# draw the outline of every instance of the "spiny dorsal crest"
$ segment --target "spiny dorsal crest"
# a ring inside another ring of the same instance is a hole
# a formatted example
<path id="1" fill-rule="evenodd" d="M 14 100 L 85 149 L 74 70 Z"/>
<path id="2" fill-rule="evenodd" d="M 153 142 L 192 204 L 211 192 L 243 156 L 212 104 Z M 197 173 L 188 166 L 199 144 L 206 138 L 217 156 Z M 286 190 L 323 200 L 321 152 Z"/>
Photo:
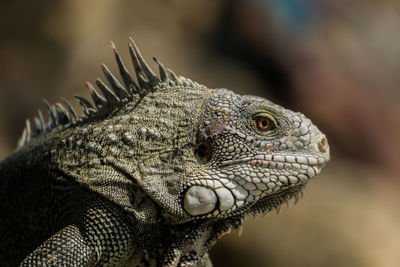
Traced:
<path id="1" fill-rule="evenodd" d="M 23 131 L 22 137 L 18 140 L 18 148 L 31 141 L 31 139 L 49 132 L 58 126 L 63 125 L 72 125 L 78 122 L 84 122 L 101 114 L 106 114 L 115 108 L 138 96 L 141 98 L 159 88 L 161 83 L 165 83 L 168 86 L 192 86 L 199 85 L 190 80 L 181 76 L 178 77 L 174 72 L 166 68 L 155 58 L 152 59 L 159 65 L 159 77 L 155 75 L 144 59 L 132 38 L 130 38 L 129 51 L 136 76 L 137 82 L 135 82 L 117 51 L 113 42 L 111 42 L 117 64 L 123 84 L 112 74 L 106 65 L 102 64 L 101 68 L 111 88 L 99 78 L 95 82 L 96 88 L 89 82 L 84 83 L 90 92 L 93 101 L 93 105 L 88 99 L 76 94 L 74 95 L 81 107 L 83 112 L 79 117 L 69 102 L 65 99 L 63 99 L 64 104 L 58 103 L 52 105 L 47 100 L 43 100 L 47 108 L 47 121 L 45 121 L 43 114 L 40 110 L 34 120 L 33 130 L 32 131 L 30 119 L 26 119 L 26 125 Z"/>

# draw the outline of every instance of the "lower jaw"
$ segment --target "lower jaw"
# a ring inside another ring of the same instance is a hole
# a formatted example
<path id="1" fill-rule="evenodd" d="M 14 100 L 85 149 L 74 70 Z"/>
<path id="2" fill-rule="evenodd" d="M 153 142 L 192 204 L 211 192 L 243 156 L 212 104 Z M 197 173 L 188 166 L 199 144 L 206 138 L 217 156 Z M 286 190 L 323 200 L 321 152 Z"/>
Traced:
<path id="1" fill-rule="evenodd" d="M 287 188 L 269 195 L 265 196 L 258 200 L 255 204 L 251 206 L 247 212 L 247 214 L 257 215 L 260 214 L 267 214 L 271 211 L 275 209 L 279 213 L 283 204 L 286 203 L 290 208 L 293 201 L 295 205 L 303 196 L 305 187 L 308 182 L 307 180 L 305 183 L 299 184 L 295 186 Z"/>

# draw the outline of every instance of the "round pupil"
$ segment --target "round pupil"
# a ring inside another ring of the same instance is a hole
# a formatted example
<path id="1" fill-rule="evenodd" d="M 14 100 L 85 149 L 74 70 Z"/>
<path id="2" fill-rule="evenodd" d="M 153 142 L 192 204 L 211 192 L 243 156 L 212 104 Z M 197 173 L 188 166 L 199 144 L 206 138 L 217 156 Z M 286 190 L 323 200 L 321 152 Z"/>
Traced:
<path id="1" fill-rule="evenodd" d="M 267 127 L 269 124 L 269 123 L 268 119 L 263 119 L 261 123 L 263 127 Z"/>

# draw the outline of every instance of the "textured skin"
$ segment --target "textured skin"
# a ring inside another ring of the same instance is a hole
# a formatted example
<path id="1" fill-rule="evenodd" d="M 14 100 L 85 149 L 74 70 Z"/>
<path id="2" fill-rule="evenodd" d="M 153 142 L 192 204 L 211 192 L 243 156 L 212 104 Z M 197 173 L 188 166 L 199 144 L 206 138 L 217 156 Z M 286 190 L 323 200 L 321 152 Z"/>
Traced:
<path id="1" fill-rule="evenodd" d="M 242 224 L 246 215 L 265 213 L 298 196 L 310 179 L 320 172 L 322 167 L 329 159 L 329 148 L 325 137 L 304 115 L 290 111 L 259 97 L 238 95 L 226 89 L 211 89 L 165 71 L 160 64 L 160 80 L 147 70 L 138 50 L 133 60 L 139 83 L 135 91 L 127 78 L 122 74 L 127 94 L 112 87 L 118 99 L 103 92 L 103 100 L 94 97 L 95 109 L 81 101 L 85 114 L 79 119 L 65 118 L 51 106 L 47 126 L 39 125 L 33 133 L 26 129 L 20 147 L 0 164 L 0 205 L 2 217 L 0 228 L 2 239 L 0 246 L 0 262 L 11 266 L 22 262 L 22 266 L 43 265 L 87 266 L 102 265 L 137 266 L 212 266 L 207 253 L 219 237 Z M 257 123 L 260 117 L 270 119 L 274 126 L 266 131 L 260 130 Z M 57 122 L 51 120 L 51 116 L 58 116 Z"/>

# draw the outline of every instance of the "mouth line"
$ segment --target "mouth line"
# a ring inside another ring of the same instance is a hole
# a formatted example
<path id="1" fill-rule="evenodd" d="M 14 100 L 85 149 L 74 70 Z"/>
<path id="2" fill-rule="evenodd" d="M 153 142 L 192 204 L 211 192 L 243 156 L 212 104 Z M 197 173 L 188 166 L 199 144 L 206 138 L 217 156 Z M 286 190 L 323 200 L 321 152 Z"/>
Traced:
<path id="1" fill-rule="evenodd" d="M 221 163 L 221 167 L 227 167 L 243 163 L 247 163 L 258 166 L 262 167 L 276 167 L 281 164 L 283 168 L 286 163 L 292 165 L 297 164 L 301 166 L 316 167 L 322 167 L 330 160 L 324 157 L 306 156 L 295 156 L 273 155 L 257 155 L 243 158 L 224 161 Z M 276 165 L 275 166 L 271 166 L 271 163 Z"/>

